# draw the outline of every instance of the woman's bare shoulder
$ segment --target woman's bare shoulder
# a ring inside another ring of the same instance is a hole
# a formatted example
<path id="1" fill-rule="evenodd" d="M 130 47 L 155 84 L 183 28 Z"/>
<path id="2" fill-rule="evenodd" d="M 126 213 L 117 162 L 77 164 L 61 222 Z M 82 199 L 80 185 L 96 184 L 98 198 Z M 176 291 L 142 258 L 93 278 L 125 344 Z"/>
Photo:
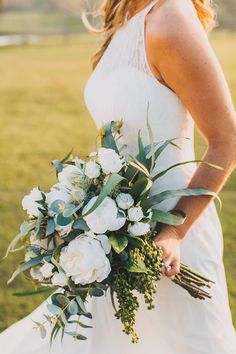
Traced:
<path id="1" fill-rule="evenodd" d="M 206 37 L 206 34 L 198 17 L 197 12 L 191 0 L 180 0 L 182 1 L 174 0 L 160 0 L 156 7 L 155 6 L 149 15 L 147 23 L 147 32 L 150 39 L 155 45 L 155 42 L 161 44 L 172 44 L 174 41 L 176 44 L 180 41 L 186 40 L 190 37 L 193 41 L 194 34 L 198 36 Z"/>

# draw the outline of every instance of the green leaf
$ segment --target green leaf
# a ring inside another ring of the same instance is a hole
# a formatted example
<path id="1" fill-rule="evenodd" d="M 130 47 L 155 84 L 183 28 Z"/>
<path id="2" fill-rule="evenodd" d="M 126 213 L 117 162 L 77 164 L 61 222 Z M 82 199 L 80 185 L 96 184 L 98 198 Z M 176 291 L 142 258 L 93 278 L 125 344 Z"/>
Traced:
<path id="1" fill-rule="evenodd" d="M 50 261 L 51 257 L 52 256 L 46 255 L 42 255 L 34 258 L 25 263 L 21 264 L 13 274 L 11 278 L 8 280 L 7 284 L 10 284 L 16 277 L 17 276 L 21 273 L 31 268 L 32 267 L 37 265 L 41 263 L 43 260 Z"/>
<path id="2" fill-rule="evenodd" d="M 102 140 L 102 143 L 103 147 L 112 149 L 117 153 L 119 154 L 119 149 L 118 151 L 117 145 L 113 136 L 112 131 L 112 126 L 113 122 L 109 122 L 104 125 L 105 133 L 105 135 Z"/>
<path id="3" fill-rule="evenodd" d="M 115 252 L 119 254 L 120 253 L 125 249 L 128 244 L 128 239 L 125 235 L 119 234 L 113 234 L 109 237 L 109 241 L 111 242 L 112 247 L 115 251 Z"/>
<path id="4" fill-rule="evenodd" d="M 77 205 L 71 204 L 67 204 L 65 207 L 64 211 L 63 212 L 63 216 L 65 217 L 69 217 L 73 215 L 78 210 L 81 208 L 82 204 Z"/>
<path id="5" fill-rule="evenodd" d="M 21 239 L 22 237 L 27 235 L 31 230 L 35 228 L 35 226 L 36 222 L 30 222 L 24 221 L 20 227 L 20 231 L 10 243 L 4 256 L 1 260 L 1 261 L 8 257 L 9 253 L 16 251 L 15 248 L 17 244 Z"/>
<path id="6" fill-rule="evenodd" d="M 65 202 L 61 200 L 55 200 L 51 205 L 50 209 L 57 214 L 63 213 L 63 212 L 65 208 Z"/>
<path id="7" fill-rule="evenodd" d="M 43 324 L 41 324 L 39 328 L 41 338 L 44 339 L 45 338 L 47 333 L 45 328 Z"/>
<path id="8" fill-rule="evenodd" d="M 53 160 L 52 162 L 51 160 L 51 163 L 55 169 L 57 173 L 60 173 L 63 169 L 63 163 L 62 165 L 61 161 L 57 160 Z"/>
<path id="9" fill-rule="evenodd" d="M 129 165 L 133 166 L 137 170 L 141 172 L 147 176 L 148 178 L 149 176 L 149 172 L 146 167 L 137 160 L 134 157 L 130 156 L 132 159 L 133 160 L 129 162 Z"/>
<path id="10" fill-rule="evenodd" d="M 188 160 L 190 161 L 186 161 L 175 164 L 164 170 L 160 172 L 152 178 L 153 183 L 155 181 L 159 178 L 163 176 L 169 171 L 174 168 L 184 165 L 192 163 L 203 163 L 211 167 L 222 170 L 222 168 L 221 167 L 211 163 L 207 162 L 203 160 Z"/>
<path id="11" fill-rule="evenodd" d="M 108 179 L 107 183 L 103 186 L 99 195 L 94 204 L 83 216 L 84 217 L 88 215 L 94 211 L 103 201 L 111 192 L 123 179 L 125 178 L 118 174 L 112 174 Z"/>
<path id="12" fill-rule="evenodd" d="M 63 307 L 68 305 L 70 301 L 69 300 L 66 296 L 61 294 L 57 294 L 56 297 L 55 297 L 58 304 Z"/>
<path id="13" fill-rule="evenodd" d="M 186 216 L 177 216 L 169 212 L 165 212 L 161 210 L 152 209 L 152 221 L 154 221 L 162 223 L 169 225 L 179 225 L 183 224 L 186 218 Z"/>
<path id="14" fill-rule="evenodd" d="M 54 287 L 41 287 L 36 290 L 32 290 L 20 292 L 16 292 L 12 294 L 15 296 L 21 297 L 26 296 L 31 296 L 40 294 L 46 292 L 51 291 L 55 289 Z"/>
<path id="15" fill-rule="evenodd" d="M 48 236 L 54 233 L 55 229 L 55 224 L 54 219 L 50 218 L 49 218 L 47 222 L 46 232 L 46 236 Z"/>
<path id="16" fill-rule="evenodd" d="M 57 224 L 61 226 L 66 226 L 70 224 L 73 220 L 73 218 L 71 217 L 64 217 L 63 214 L 59 214 L 57 217 Z"/>
<path id="17" fill-rule="evenodd" d="M 153 136 L 151 127 L 149 121 L 149 106 L 150 108 L 149 103 L 148 101 L 147 114 L 147 127 L 149 135 L 150 144 L 151 148 L 151 161 L 150 172 L 153 169 L 155 161 L 155 149 Z"/>
<path id="18" fill-rule="evenodd" d="M 130 236 L 129 238 L 128 236 L 128 240 L 129 246 L 130 244 L 133 248 L 137 248 L 143 246 L 144 242 L 143 242 L 142 238 L 138 237 L 134 237 Z"/>
<path id="19" fill-rule="evenodd" d="M 82 299 L 78 294 L 76 297 L 76 300 L 81 310 L 86 314 L 88 312 L 85 307 L 84 303 Z"/>
<path id="20" fill-rule="evenodd" d="M 53 304 L 48 304 L 47 307 L 48 311 L 54 315 L 61 315 L 62 311 L 63 310 L 59 307 Z"/>
<path id="21" fill-rule="evenodd" d="M 73 229 L 79 229 L 83 231 L 89 231 L 89 228 L 86 222 L 84 222 L 86 221 L 82 219 L 79 219 L 75 220 L 75 221 L 72 226 Z"/>
<path id="22" fill-rule="evenodd" d="M 72 315 L 76 315 L 78 311 L 78 307 L 77 302 L 73 299 L 70 303 L 68 307 L 68 312 Z"/>
<path id="23" fill-rule="evenodd" d="M 216 193 L 210 191 L 206 189 L 200 188 L 190 189 L 192 188 L 185 188 L 187 189 L 170 190 L 164 191 L 158 194 L 154 195 L 146 200 L 142 205 L 143 210 L 146 211 L 149 209 L 154 207 L 163 201 L 164 201 L 171 198 L 189 196 L 198 196 L 205 195 L 213 196 L 218 199 L 219 203 L 221 201 L 220 200 Z"/>
<path id="24" fill-rule="evenodd" d="M 146 158 L 145 149 L 142 141 L 141 134 L 141 130 L 139 130 L 138 135 L 138 141 L 139 153 L 136 158 L 138 161 L 146 167 L 148 168 L 147 160 Z"/>
<path id="25" fill-rule="evenodd" d="M 104 295 L 104 291 L 102 289 L 96 288 L 91 288 L 90 291 L 90 295 L 96 297 L 100 297 Z"/>
<path id="26" fill-rule="evenodd" d="M 74 149 L 71 149 L 68 153 L 60 162 L 63 164 L 68 161 L 68 158 L 69 160 L 72 154 L 73 150 Z"/>
<path id="27" fill-rule="evenodd" d="M 149 178 L 145 177 L 141 177 L 143 178 L 139 178 L 133 185 L 129 193 L 131 194 L 135 202 L 135 203 L 139 200 L 141 195 L 151 188 L 152 184 L 152 182 Z"/>
<path id="28" fill-rule="evenodd" d="M 93 328 L 93 327 L 85 324 L 80 321 L 77 321 L 78 325 L 83 328 Z"/>
<path id="29" fill-rule="evenodd" d="M 128 257 L 130 258 L 124 263 L 125 268 L 130 272 L 145 273 L 147 273 L 147 269 L 145 265 L 145 264 L 141 258 L 137 256 L 133 257 L 132 254 Z"/>

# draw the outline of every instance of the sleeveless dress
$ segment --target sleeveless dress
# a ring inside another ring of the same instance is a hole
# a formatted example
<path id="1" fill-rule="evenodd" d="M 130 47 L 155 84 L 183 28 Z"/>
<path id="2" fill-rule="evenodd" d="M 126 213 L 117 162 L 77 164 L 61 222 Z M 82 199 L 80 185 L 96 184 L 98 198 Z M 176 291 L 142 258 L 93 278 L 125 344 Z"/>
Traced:
<path id="1" fill-rule="evenodd" d="M 213 201 L 192 227 L 181 244 L 181 260 L 196 270 L 205 274 L 215 282 L 211 290 L 212 298 L 203 301 L 192 298 L 186 291 L 172 283 L 169 278 L 162 276 L 158 284 L 155 309 L 148 311 L 142 297 L 138 296 L 141 305 L 137 315 L 136 329 L 140 339 L 139 344 L 132 344 L 129 336 L 122 332 L 122 325 L 115 317 L 109 294 L 100 298 L 88 299 L 87 308 L 93 315 L 93 320 L 83 320 L 94 327 L 89 329 L 81 329 L 81 333 L 87 336 L 88 340 L 75 342 L 71 337 L 65 336 L 62 344 L 57 338 L 50 350 L 49 335 L 44 339 L 40 338 L 39 333 L 32 329 L 34 321 L 43 321 L 43 314 L 47 313 L 46 305 L 49 300 L 44 302 L 28 316 L 12 325 L 0 335 L 0 346 L 4 354 L 142 354 L 236 354 L 236 333 L 233 325 L 229 305 L 224 266 L 222 258 L 223 252 L 223 240 L 221 227 Z M 160 141 L 177 137 L 181 150 L 170 146 L 154 168 L 157 172 L 177 162 L 194 159 L 194 124 L 192 118 L 175 93 L 157 80 L 148 65 L 145 48 L 145 32 L 144 23 L 145 17 L 158 0 L 154 0 L 129 20 L 117 31 L 96 68 L 86 83 L 84 94 L 85 102 L 98 129 L 103 122 L 123 118 L 124 123 L 122 144 L 128 143 L 128 153 L 134 154 L 137 150 L 137 135 L 140 128 L 144 141 L 148 141 L 146 123 L 147 103 L 149 103 L 149 118 L 155 141 Z M 174 169 L 153 185 L 153 192 L 187 187 L 196 166 L 192 164 Z M 171 210 L 179 199 L 172 199 L 167 202 L 163 202 L 161 206 L 163 210 Z"/>

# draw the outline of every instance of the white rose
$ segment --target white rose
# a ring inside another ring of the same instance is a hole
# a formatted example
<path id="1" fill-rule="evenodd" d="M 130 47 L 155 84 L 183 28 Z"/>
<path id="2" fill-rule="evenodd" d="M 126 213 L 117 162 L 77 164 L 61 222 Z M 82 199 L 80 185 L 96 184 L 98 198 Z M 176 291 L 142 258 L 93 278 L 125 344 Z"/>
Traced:
<path id="1" fill-rule="evenodd" d="M 134 200 L 132 196 L 130 194 L 126 193 L 121 193 L 117 195 L 116 200 L 117 203 L 120 208 L 125 210 L 129 208 L 134 204 Z"/>
<path id="2" fill-rule="evenodd" d="M 43 208 L 43 206 L 36 202 L 39 201 L 43 199 L 43 195 L 39 188 L 38 187 L 34 187 L 36 188 L 33 188 L 29 195 L 27 195 L 23 198 L 22 203 L 23 209 L 27 211 L 28 215 L 31 217 L 39 217 L 40 213 L 41 214 L 38 208 Z"/>
<path id="3" fill-rule="evenodd" d="M 83 188 L 87 187 L 87 180 L 82 169 L 77 166 L 71 165 L 69 165 L 63 169 L 59 174 L 58 172 L 58 179 L 61 184 L 71 189 L 78 188 Z"/>
<path id="4" fill-rule="evenodd" d="M 133 224 L 129 224 L 128 228 L 128 232 L 129 232 L 131 236 L 141 236 L 146 234 L 150 229 L 150 225 L 148 223 L 138 222 L 137 222 L 132 225 Z"/>
<path id="5" fill-rule="evenodd" d="M 138 207 L 133 207 L 129 209 L 128 210 L 128 217 L 130 221 L 138 222 L 139 221 L 144 217 L 143 212 L 141 207 L 140 206 Z"/>
<path id="6" fill-rule="evenodd" d="M 50 263 L 46 262 L 48 263 L 46 263 L 42 266 L 40 267 L 40 271 L 42 274 L 44 278 L 48 278 L 52 276 L 53 274 L 52 270 L 54 269 L 54 265 Z"/>
<path id="7" fill-rule="evenodd" d="M 41 282 L 45 279 L 44 278 L 40 270 L 40 266 L 37 266 L 30 269 L 30 274 L 32 278 L 39 281 L 40 282 Z"/>
<path id="8" fill-rule="evenodd" d="M 52 277 L 51 280 L 51 281 L 53 285 L 63 287 L 67 285 L 69 278 L 62 272 L 55 272 Z"/>
<path id="9" fill-rule="evenodd" d="M 98 151 L 98 161 L 101 166 L 104 173 L 107 174 L 112 173 L 116 173 L 120 171 L 123 166 L 122 167 L 122 162 L 119 155 L 112 149 L 106 148 L 99 148 Z"/>
<path id="10" fill-rule="evenodd" d="M 65 272 L 68 277 L 71 277 L 75 284 L 79 284 L 83 285 L 92 283 L 95 281 L 100 282 L 107 278 L 111 270 L 110 262 L 106 256 L 100 242 L 96 239 L 82 234 L 70 242 L 66 247 L 62 248 L 61 253 L 59 260 L 59 263 Z"/>
<path id="11" fill-rule="evenodd" d="M 96 162 L 92 161 L 88 161 L 85 165 L 85 175 L 90 178 L 90 179 L 99 177 L 100 173 L 100 167 Z"/>
<path id="12" fill-rule="evenodd" d="M 106 197 L 100 205 L 91 213 L 84 217 L 84 219 L 91 230 L 95 233 L 99 234 L 103 234 L 107 231 L 115 231 L 121 228 L 125 224 L 126 220 L 125 216 L 120 217 L 115 201 L 110 197 Z M 84 214 L 93 206 L 97 199 L 97 197 L 93 197 L 83 209 L 82 215 Z"/>

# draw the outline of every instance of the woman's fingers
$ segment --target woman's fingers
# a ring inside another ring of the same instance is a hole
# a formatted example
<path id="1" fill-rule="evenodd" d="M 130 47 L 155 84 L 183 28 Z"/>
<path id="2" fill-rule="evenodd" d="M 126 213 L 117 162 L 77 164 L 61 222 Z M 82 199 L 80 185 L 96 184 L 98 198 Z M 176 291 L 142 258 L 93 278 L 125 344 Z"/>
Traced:
<path id="1" fill-rule="evenodd" d="M 180 269 L 180 263 L 178 259 L 174 259 L 169 265 L 171 267 L 167 267 L 165 270 L 165 275 L 169 277 L 172 277 L 179 273 Z"/>

